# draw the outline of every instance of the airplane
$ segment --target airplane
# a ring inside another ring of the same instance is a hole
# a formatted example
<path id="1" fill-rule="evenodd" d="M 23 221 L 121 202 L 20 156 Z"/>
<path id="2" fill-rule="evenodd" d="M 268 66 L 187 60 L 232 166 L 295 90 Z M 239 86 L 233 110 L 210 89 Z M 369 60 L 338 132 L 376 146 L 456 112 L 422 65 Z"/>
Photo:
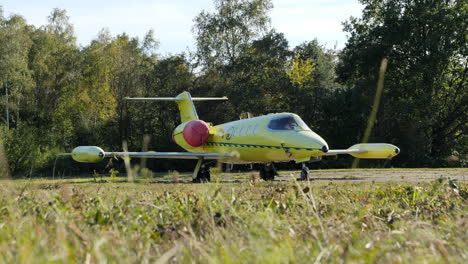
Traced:
<path id="1" fill-rule="evenodd" d="M 183 92 L 176 97 L 142 98 L 126 98 L 127 100 L 140 101 L 172 101 L 177 103 L 182 123 L 175 128 L 172 135 L 173 141 L 188 152 L 106 152 L 98 146 L 81 146 L 74 148 L 70 154 L 73 159 L 78 162 L 94 163 L 101 161 L 106 157 L 112 157 L 186 159 L 197 159 L 198 161 L 192 175 L 193 182 L 210 182 L 209 166 L 205 166 L 204 161 L 213 160 L 229 164 L 247 164 L 260 163 L 264 164 L 259 173 L 262 180 L 271 181 L 278 175 L 272 163 L 294 161 L 298 163 L 302 163 L 301 180 L 309 180 L 306 162 L 319 160 L 324 156 L 343 154 L 349 154 L 357 158 L 378 159 L 391 159 L 400 153 L 400 149 L 394 145 L 383 143 L 376 143 L 356 144 L 347 149 L 330 149 L 326 141 L 320 136 L 311 130 L 307 125 L 298 115 L 291 113 L 277 113 L 239 120 L 217 125 L 212 124 L 199 119 L 193 101 L 227 100 L 227 97 L 204 97 L 200 98 L 192 97 L 189 92 Z"/>

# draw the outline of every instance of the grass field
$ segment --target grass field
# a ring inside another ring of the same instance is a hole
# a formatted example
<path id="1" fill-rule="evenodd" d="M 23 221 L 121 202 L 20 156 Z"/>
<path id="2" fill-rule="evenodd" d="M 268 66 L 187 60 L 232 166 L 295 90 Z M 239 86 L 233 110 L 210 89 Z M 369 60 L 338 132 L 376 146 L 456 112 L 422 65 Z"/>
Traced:
<path id="1" fill-rule="evenodd" d="M 167 183 L 144 178 L 131 183 L 122 178 L 111 179 L 105 177 L 94 179 L 30 180 L 0 181 L 0 262 L 5 263 L 168 263 L 400 263 L 466 263 L 468 259 L 468 182 L 439 179 L 427 181 L 411 181 L 406 179 L 396 182 L 316 181 L 299 183 L 291 179 L 277 182 L 250 181 L 248 177 L 242 182 L 216 182 L 207 184 Z"/>

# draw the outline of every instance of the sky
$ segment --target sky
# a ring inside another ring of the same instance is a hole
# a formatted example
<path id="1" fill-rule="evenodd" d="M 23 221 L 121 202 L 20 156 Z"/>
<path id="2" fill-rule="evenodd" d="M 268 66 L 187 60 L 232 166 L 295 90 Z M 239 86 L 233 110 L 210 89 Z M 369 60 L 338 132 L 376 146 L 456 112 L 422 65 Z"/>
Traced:
<path id="1" fill-rule="evenodd" d="M 160 44 L 158 52 L 162 54 L 175 54 L 189 50 L 195 51 L 195 40 L 192 32 L 193 20 L 202 10 L 214 11 L 213 0 L 72 0 L 2 0 L 0 4 L 3 8 L 6 18 L 12 14 L 19 14 L 26 18 L 27 22 L 38 27 L 47 23 L 47 17 L 53 8 L 66 9 L 67 13 L 74 28 L 78 43 L 83 46 L 88 45 L 92 39 L 96 38 L 99 31 L 105 27 L 114 35 L 126 32 L 129 36 L 141 38 L 152 28 Z M 343 48 L 346 42 L 346 35 L 342 30 L 342 22 L 352 16 L 360 16 L 363 6 L 356 0 L 273 0 L 274 7 L 270 14 L 271 20 L 271 25 L 276 31 L 284 33 L 289 42 L 290 48 L 316 38 L 328 48 Z"/>

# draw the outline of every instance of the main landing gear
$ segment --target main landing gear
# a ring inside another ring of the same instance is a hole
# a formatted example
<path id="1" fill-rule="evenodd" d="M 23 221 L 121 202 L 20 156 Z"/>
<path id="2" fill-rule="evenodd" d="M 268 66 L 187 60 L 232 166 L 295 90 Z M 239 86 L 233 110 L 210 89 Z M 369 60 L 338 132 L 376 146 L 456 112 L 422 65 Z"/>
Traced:
<path id="1" fill-rule="evenodd" d="M 210 182 L 211 179 L 210 174 L 210 169 L 208 165 L 203 163 L 203 159 L 201 157 L 198 162 L 193 175 L 192 182 L 197 183 L 203 183 Z M 267 163 L 260 167 L 259 173 L 261 178 L 266 181 L 273 181 L 278 174 L 273 164 L 274 163 Z M 310 180 L 309 173 L 309 169 L 304 162 L 302 165 L 300 176 L 297 180 L 300 181 L 306 181 Z"/>
<path id="2" fill-rule="evenodd" d="M 210 174 L 209 166 L 207 164 L 203 164 L 203 158 L 199 158 L 199 159 L 192 177 L 192 182 L 197 183 L 201 183 L 210 182 L 211 179 Z"/>
<path id="3" fill-rule="evenodd" d="M 260 176 L 263 180 L 268 181 L 273 181 L 275 176 L 279 175 L 278 174 L 273 164 L 274 163 L 267 163 L 265 164 L 260 169 Z"/>
<path id="4" fill-rule="evenodd" d="M 192 180 L 195 183 L 201 183 L 210 182 L 211 179 L 210 174 L 210 168 L 207 166 L 203 164 L 198 172 L 196 177 Z"/>

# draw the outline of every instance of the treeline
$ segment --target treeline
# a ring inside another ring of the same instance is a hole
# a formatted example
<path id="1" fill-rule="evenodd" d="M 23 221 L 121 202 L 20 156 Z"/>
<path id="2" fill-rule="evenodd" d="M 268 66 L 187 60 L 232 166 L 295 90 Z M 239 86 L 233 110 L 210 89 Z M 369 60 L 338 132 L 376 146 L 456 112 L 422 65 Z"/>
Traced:
<path id="1" fill-rule="evenodd" d="M 467 68 L 467 6 L 461 1 L 431 1 L 430 5 L 422 1 L 404 0 L 392 1 L 362 0 L 365 7 L 361 18 L 351 18 L 343 25 L 350 38 L 342 51 L 328 50 L 315 39 L 292 48 L 283 34 L 271 28 L 268 14 L 273 7 L 270 0 L 215 0 L 215 13 L 201 12 L 194 20 L 193 30 L 197 46 L 195 52 L 163 57 L 157 53 L 158 41 L 151 30 L 142 40 L 124 34 L 113 36 L 103 29 L 87 47 L 78 46 L 73 29 L 65 10 L 54 9 L 48 18 L 49 24 L 36 28 L 19 15 L 4 16 L 0 8 L 0 97 L 2 113 L 0 129 L 11 171 L 16 175 L 50 173 L 56 154 L 69 151 L 79 145 L 97 145 L 106 150 L 121 150 L 124 140 L 130 150 L 142 150 L 145 135 L 150 135 L 148 150 L 181 151 L 170 139 L 172 131 L 179 122 L 177 107 L 171 103 L 127 102 L 124 97 L 141 97 L 174 96 L 186 89 L 195 96 L 228 96 L 230 101 L 197 103 L 197 111 L 202 119 L 216 124 L 244 117 L 249 113 L 259 115 L 271 112 L 293 112 L 298 114 L 334 148 L 344 148 L 361 141 L 374 98 L 380 61 L 385 57 L 389 61 L 381 104 L 369 142 L 388 142 L 399 146 L 403 152 L 391 162 L 393 166 L 404 167 L 465 166 L 466 160 L 468 117 Z M 178 161 L 158 160 L 147 163 L 150 169 L 157 170 L 191 169 L 191 165 Z M 327 159 L 314 165 L 318 167 L 349 167 L 352 159 L 344 157 Z M 64 160 L 60 168 L 73 174 L 84 168 L 93 169 L 95 165 L 83 165 Z M 361 166 L 383 166 L 385 161 L 361 162 Z"/>

